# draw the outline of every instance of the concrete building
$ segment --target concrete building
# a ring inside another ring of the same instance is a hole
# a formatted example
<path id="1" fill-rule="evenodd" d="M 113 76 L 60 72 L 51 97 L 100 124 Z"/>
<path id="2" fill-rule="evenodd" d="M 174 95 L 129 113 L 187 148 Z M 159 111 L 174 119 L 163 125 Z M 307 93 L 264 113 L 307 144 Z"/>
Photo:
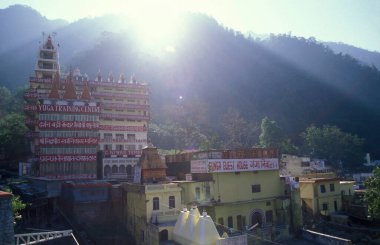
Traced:
<path id="1" fill-rule="evenodd" d="M 142 175 L 140 179 L 136 178 L 135 184 L 126 182 L 122 184 L 124 200 L 124 225 L 130 234 L 135 238 L 136 244 L 159 244 L 160 242 L 170 240 L 182 201 L 181 198 L 181 188 L 176 183 L 167 183 L 165 171 L 166 167 L 165 163 L 161 159 L 156 148 L 150 146 L 142 150 L 142 156 L 135 169 L 140 169 L 140 173 L 134 176 Z"/>
<path id="2" fill-rule="evenodd" d="M 325 216 L 329 216 L 331 213 L 341 211 L 342 209 L 342 195 L 349 195 L 353 194 L 353 189 L 354 181 L 342 181 L 338 178 L 307 178 L 303 179 L 300 179 L 300 193 L 302 201 L 304 217 L 304 220 L 309 218 L 311 219 L 320 217 L 320 215 Z"/>
<path id="3" fill-rule="evenodd" d="M 280 167 L 280 174 L 283 176 L 292 176 L 294 177 L 299 176 L 303 176 L 308 174 L 317 173 L 321 173 L 330 172 L 331 170 L 330 168 L 326 166 L 324 161 L 319 159 L 310 159 L 310 157 L 303 156 L 299 156 L 286 154 L 282 154 L 281 158 Z"/>
<path id="4" fill-rule="evenodd" d="M 189 205 L 194 203 L 207 212 L 217 224 L 218 229 L 224 229 L 227 233 L 233 230 L 258 232 L 269 239 L 273 238 L 275 231 L 279 234 L 288 234 L 288 230 L 290 222 L 289 210 L 290 206 L 290 198 L 284 194 L 285 184 L 280 180 L 277 153 L 276 149 L 249 149 L 251 150 L 222 152 L 219 154 L 214 150 L 212 154 L 201 152 L 200 154 L 194 153 L 190 162 L 190 171 L 191 177 L 195 176 L 197 180 L 183 180 L 175 181 L 182 189 L 182 197 L 185 204 Z M 176 162 L 180 162 L 181 156 L 177 159 L 173 156 L 168 158 L 172 163 L 168 164 L 168 168 L 175 167 Z M 198 174 L 202 174 L 201 178 Z M 215 158 L 208 158 L 211 156 Z"/>
<path id="5" fill-rule="evenodd" d="M 35 77 L 29 77 L 29 89 L 25 92 L 24 97 L 27 103 L 24 108 L 28 116 L 26 123 L 30 130 L 28 136 L 32 138 L 32 148 L 33 156 L 28 163 L 21 164 L 22 173 L 49 179 L 67 180 L 99 178 L 133 180 L 134 168 L 141 154 L 141 149 L 147 145 L 147 131 L 149 120 L 149 86 L 145 83 L 140 83 L 133 77 L 128 82 L 122 74 L 118 80 L 110 74 L 107 79 L 102 79 L 100 72 L 94 80 L 89 80 L 88 75 L 82 75 L 78 69 L 66 76 L 61 76 L 58 48 L 55 44 L 52 36 L 48 36 L 40 48 L 35 69 Z"/>

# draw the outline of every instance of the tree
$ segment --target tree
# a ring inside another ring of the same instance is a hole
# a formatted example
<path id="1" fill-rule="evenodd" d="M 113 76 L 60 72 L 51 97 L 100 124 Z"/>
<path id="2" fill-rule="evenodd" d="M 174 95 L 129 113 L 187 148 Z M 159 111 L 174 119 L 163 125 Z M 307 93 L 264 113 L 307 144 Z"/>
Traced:
<path id="1" fill-rule="evenodd" d="M 20 218 L 21 217 L 20 214 L 21 211 L 26 208 L 27 204 L 23 202 L 20 198 L 20 196 L 13 194 L 10 188 L 8 187 L 7 186 L 6 191 L 12 193 L 12 209 L 14 220 L 16 220 Z"/>
<path id="2" fill-rule="evenodd" d="M 259 143 L 261 147 L 270 148 L 270 147 L 279 149 L 280 153 L 295 154 L 299 153 L 298 152 L 298 148 L 292 143 L 291 139 L 286 137 L 283 131 L 276 121 L 272 120 L 271 121 L 268 117 L 264 117 L 262 120 L 261 125 L 261 132 L 259 137 L 260 143 Z"/>
<path id="3" fill-rule="evenodd" d="M 4 116 L 7 112 L 8 107 L 12 97 L 11 93 L 6 87 L 2 86 L 0 88 L 0 117 Z"/>
<path id="4" fill-rule="evenodd" d="M 225 134 L 224 148 L 232 149 L 243 148 L 251 148 L 254 144 L 254 139 L 258 130 L 258 126 L 253 123 L 248 123 L 240 114 L 237 110 L 233 108 L 229 108 L 224 116 L 223 115 L 222 123 Z"/>
<path id="5" fill-rule="evenodd" d="M 368 204 L 368 211 L 371 216 L 375 218 L 379 218 L 380 216 L 380 166 L 373 170 L 374 176 L 366 180 L 365 185 L 367 189 L 367 190 L 364 197 L 365 200 Z"/>
<path id="6" fill-rule="evenodd" d="M 29 152 L 28 147 L 28 143 L 25 138 L 25 134 L 27 131 L 25 124 L 25 120 L 24 116 L 15 113 L 11 113 L 0 119 L 0 149 L 4 154 L 4 159 L 14 159 L 16 160 L 26 156 Z"/>
<path id="7" fill-rule="evenodd" d="M 304 152 L 314 157 L 322 158 L 328 161 L 332 166 L 337 167 L 354 168 L 361 164 L 364 154 L 362 148 L 365 139 L 360 138 L 356 135 L 344 132 L 336 126 L 325 125 L 321 128 L 316 127 L 315 125 L 311 125 L 300 135 L 304 140 Z"/>
<path id="8" fill-rule="evenodd" d="M 280 145 L 284 138 L 283 133 L 276 121 L 272 120 L 271 121 L 268 117 L 264 117 L 262 120 L 261 125 L 261 133 L 259 137 L 260 146 L 268 148 L 269 147 L 274 147 L 279 148 Z"/>

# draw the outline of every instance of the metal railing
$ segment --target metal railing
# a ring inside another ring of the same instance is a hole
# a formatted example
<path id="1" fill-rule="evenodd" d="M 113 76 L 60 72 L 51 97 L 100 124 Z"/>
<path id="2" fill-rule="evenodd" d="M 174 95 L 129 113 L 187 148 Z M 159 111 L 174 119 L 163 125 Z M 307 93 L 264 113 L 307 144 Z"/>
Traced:
<path id="1" fill-rule="evenodd" d="M 17 234 L 13 237 L 15 237 L 15 244 L 18 245 L 23 245 L 36 244 L 38 243 L 63 237 L 72 236 L 72 230 L 62 230 L 64 231 L 59 231 L 43 232 L 35 233 Z"/>

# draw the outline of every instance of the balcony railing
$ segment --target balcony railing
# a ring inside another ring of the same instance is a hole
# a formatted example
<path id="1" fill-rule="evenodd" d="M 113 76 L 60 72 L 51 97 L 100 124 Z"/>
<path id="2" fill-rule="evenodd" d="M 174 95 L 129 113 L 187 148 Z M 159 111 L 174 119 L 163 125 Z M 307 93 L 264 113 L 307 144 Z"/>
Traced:
<path id="1" fill-rule="evenodd" d="M 115 119 L 138 120 L 149 120 L 149 116 L 136 115 L 132 115 L 116 114 L 102 113 L 101 115 L 100 113 L 100 118 L 105 119 Z"/>
<path id="2" fill-rule="evenodd" d="M 145 143 L 148 141 L 145 139 L 132 139 L 116 138 L 117 139 L 109 138 L 104 138 L 99 140 L 101 141 L 99 142 L 104 143 Z"/>
<path id="3" fill-rule="evenodd" d="M 145 132 L 147 131 L 147 127 L 143 126 L 124 126 L 106 125 L 100 125 L 100 130 L 109 131 L 122 131 L 139 132 Z"/>
<path id="4" fill-rule="evenodd" d="M 101 104 L 102 108 L 107 109 L 120 109 L 124 110 L 131 109 L 149 109 L 149 105 L 131 104 L 112 103 L 111 103 L 103 103 Z"/>
<path id="5" fill-rule="evenodd" d="M 117 98 L 134 99 L 148 99 L 149 97 L 148 95 L 144 94 L 138 94 L 126 93 L 108 92 L 93 92 L 92 95 L 97 98 L 101 97 L 110 98 Z"/>
<path id="6" fill-rule="evenodd" d="M 114 156 L 112 155 L 119 156 L 130 156 L 141 155 L 142 153 L 142 151 L 140 150 L 104 150 L 104 154 L 107 156 Z"/>

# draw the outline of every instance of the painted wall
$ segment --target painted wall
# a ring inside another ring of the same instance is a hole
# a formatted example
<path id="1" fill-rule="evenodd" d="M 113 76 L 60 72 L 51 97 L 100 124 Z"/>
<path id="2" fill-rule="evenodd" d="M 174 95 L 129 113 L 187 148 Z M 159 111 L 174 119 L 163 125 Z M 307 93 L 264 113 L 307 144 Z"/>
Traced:
<path id="1" fill-rule="evenodd" d="M 220 199 L 221 203 L 228 202 L 234 202 L 275 197 L 278 196 L 283 195 L 284 190 L 283 186 L 280 181 L 279 172 L 278 170 L 271 170 L 267 171 L 242 172 L 238 173 L 213 173 L 214 187 L 214 195 L 216 199 Z M 260 185 L 260 192 L 252 193 L 252 185 Z"/>

